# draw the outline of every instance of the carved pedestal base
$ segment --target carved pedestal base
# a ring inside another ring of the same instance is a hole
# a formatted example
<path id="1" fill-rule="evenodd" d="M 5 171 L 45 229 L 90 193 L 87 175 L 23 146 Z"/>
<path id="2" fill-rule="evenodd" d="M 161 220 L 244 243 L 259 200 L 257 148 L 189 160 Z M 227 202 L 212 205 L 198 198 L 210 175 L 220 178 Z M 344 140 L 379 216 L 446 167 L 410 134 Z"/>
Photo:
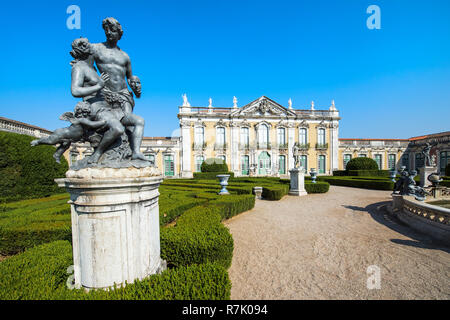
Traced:
<path id="1" fill-rule="evenodd" d="M 117 284 L 131 283 L 136 279 L 142 279 L 165 268 L 160 256 L 159 208 L 158 203 L 159 194 L 158 187 L 162 181 L 162 177 L 157 169 L 152 167 L 139 169 L 134 168 L 114 169 L 107 168 L 97 169 L 91 168 L 75 171 L 71 170 L 67 172 L 65 179 L 55 179 L 59 186 L 67 189 L 70 194 L 73 248 L 75 287 L 94 288 L 107 288 Z"/>
<path id="2" fill-rule="evenodd" d="M 304 187 L 304 173 L 303 171 L 298 169 L 299 168 L 294 168 L 289 171 L 290 173 L 290 186 L 289 195 L 302 196 L 307 195 L 307 193 Z"/>
<path id="3" fill-rule="evenodd" d="M 436 168 L 434 167 L 427 166 L 420 168 L 420 186 L 422 187 L 426 187 L 432 185 L 432 183 L 427 179 L 429 175 L 430 175 L 435 172 L 436 172 Z"/>

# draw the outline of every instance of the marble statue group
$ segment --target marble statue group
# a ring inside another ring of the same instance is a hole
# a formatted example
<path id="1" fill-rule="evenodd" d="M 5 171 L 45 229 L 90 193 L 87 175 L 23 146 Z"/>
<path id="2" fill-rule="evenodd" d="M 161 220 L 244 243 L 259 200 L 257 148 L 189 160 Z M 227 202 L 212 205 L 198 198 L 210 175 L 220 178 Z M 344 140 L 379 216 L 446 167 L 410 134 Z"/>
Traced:
<path id="1" fill-rule="evenodd" d="M 32 141 L 33 146 L 41 144 L 59 145 L 53 157 L 58 161 L 63 154 L 74 142 L 89 142 L 94 151 L 92 155 L 78 162 L 71 169 L 80 169 L 86 167 L 124 167 L 131 166 L 140 167 L 149 166 L 149 162 L 140 151 L 144 130 L 144 119 L 133 113 L 135 104 L 134 97 L 141 98 L 141 86 L 140 79 L 132 73 L 131 61 L 127 53 L 120 49 L 117 44 L 123 34 L 123 28 L 115 18 L 105 18 L 102 23 L 106 37 L 106 41 L 101 43 L 90 43 L 87 38 L 77 38 L 72 43 L 72 50 L 70 54 L 74 59 L 71 63 L 71 92 L 74 97 L 83 99 L 77 103 L 73 112 L 65 112 L 59 119 L 71 122 L 71 126 L 55 130 L 50 136 Z"/>

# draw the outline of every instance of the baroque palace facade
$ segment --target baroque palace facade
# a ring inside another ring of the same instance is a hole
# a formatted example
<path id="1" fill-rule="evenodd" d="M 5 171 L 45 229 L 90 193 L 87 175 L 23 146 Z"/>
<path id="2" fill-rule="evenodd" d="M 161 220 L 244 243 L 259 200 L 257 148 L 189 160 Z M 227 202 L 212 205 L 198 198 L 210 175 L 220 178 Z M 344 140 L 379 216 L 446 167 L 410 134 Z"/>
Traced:
<path id="1" fill-rule="evenodd" d="M 212 100 L 208 107 L 191 107 L 185 95 L 184 102 L 180 107 L 178 115 L 181 133 L 180 137 L 144 137 L 140 149 L 152 163 L 160 169 L 166 178 L 188 178 L 200 170 L 201 163 L 208 158 L 219 158 L 226 162 L 230 170 L 237 176 L 273 176 L 288 177 L 290 169 L 294 167 L 294 145 L 296 147 L 300 164 L 308 174 L 312 167 L 321 175 L 331 175 L 334 170 L 343 170 L 350 159 L 357 157 L 371 157 L 378 163 L 380 169 L 389 170 L 402 166 L 417 170 L 424 165 L 424 158 L 421 152 L 426 142 L 433 146 L 429 153 L 438 170 L 443 176 L 446 164 L 450 163 L 450 131 L 405 139 L 356 139 L 339 138 L 339 112 L 333 102 L 326 110 L 316 110 L 313 102 L 309 109 L 294 109 L 291 102 L 285 107 L 264 96 L 257 99 L 240 108 L 235 98 L 233 107 L 225 108 L 212 107 Z M 49 130 L 0 116 L 0 131 L 14 132 L 39 138 L 52 134 Z M 70 165 L 94 152 L 88 144 L 76 143 L 64 154 Z"/>

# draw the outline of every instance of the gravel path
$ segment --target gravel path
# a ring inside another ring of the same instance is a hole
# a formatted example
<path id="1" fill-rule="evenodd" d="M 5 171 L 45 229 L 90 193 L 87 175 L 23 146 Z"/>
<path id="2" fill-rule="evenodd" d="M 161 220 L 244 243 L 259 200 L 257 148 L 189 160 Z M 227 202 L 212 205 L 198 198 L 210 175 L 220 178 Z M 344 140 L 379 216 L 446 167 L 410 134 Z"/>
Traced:
<path id="1" fill-rule="evenodd" d="M 235 248 L 232 263 L 229 272 L 232 283 L 231 299 L 450 299 L 450 248 L 433 243 L 429 238 L 412 230 L 389 216 L 381 207 L 390 200 L 390 192 L 331 186 L 327 194 L 313 194 L 302 197 L 285 196 L 281 201 L 256 200 L 255 208 L 225 222 L 233 236 Z M 380 270 L 380 289 L 367 289 L 368 272 L 367 268 L 375 264 Z"/>

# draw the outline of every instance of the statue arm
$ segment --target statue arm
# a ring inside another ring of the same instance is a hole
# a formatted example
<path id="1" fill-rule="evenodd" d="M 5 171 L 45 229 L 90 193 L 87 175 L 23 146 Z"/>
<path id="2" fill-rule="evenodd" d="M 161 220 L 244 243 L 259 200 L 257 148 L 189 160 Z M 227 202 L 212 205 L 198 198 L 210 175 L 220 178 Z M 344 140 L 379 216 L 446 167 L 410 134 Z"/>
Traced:
<path id="1" fill-rule="evenodd" d="M 101 80 L 96 84 L 92 86 L 88 87 L 83 87 L 84 81 L 84 75 L 82 71 L 78 68 L 73 66 L 71 76 L 71 91 L 73 96 L 76 97 L 81 97 L 81 98 L 92 94 L 103 88 L 103 84 L 104 84 L 103 80 Z"/>
<path id="2" fill-rule="evenodd" d="M 103 120 L 99 121 L 92 121 L 88 119 L 82 118 L 80 119 L 76 119 L 76 123 L 77 122 L 83 125 L 93 129 L 97 129 L 105 125 L 106 123 L 107 122 Z"/>

